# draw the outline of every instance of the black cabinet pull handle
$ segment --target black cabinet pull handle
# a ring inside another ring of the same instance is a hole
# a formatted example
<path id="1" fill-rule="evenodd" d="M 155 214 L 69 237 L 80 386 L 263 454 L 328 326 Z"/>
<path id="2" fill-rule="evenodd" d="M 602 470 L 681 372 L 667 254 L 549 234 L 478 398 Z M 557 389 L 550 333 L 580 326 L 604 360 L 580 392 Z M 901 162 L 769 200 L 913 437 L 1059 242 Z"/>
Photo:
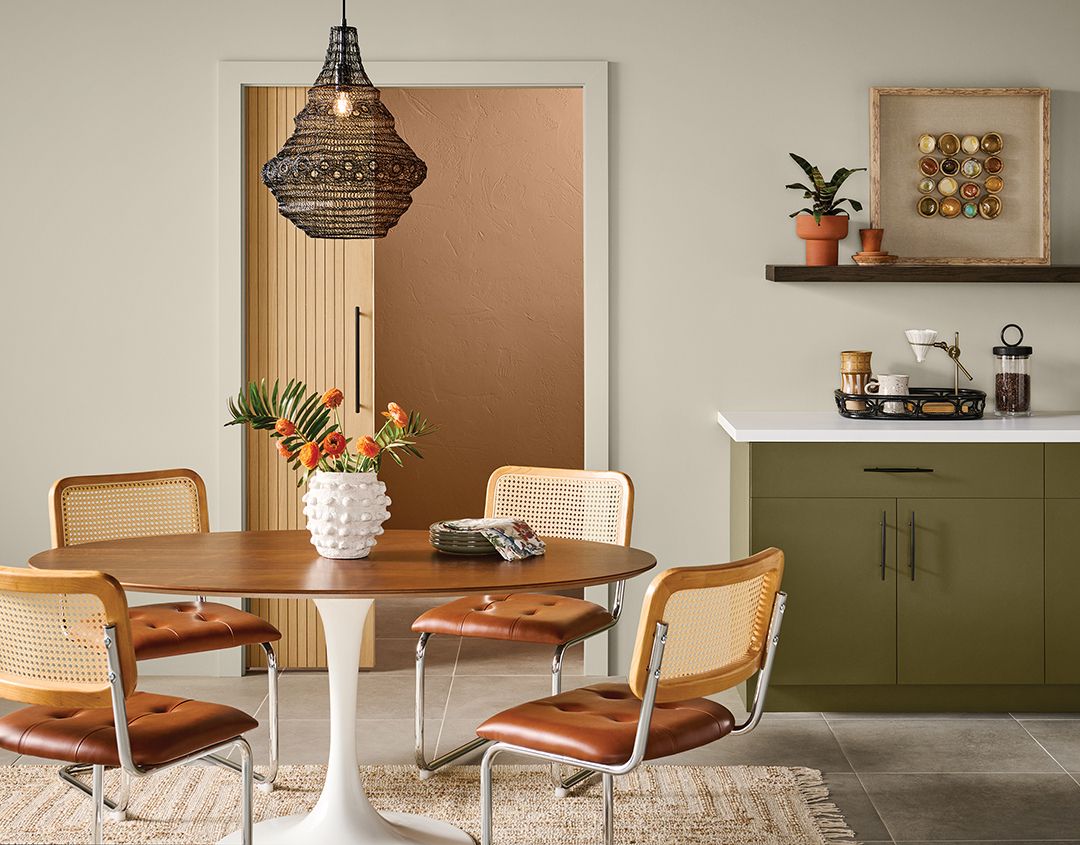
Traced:
<path id="1" fill-rule="evenodd" d="M 862 471 L 877 473 L 934 473 L 934 468 L 914 467 L 867 467 Z"/>
<path id="2" fill-rule="evenodd" d="M 910 533 L 910 576 L 912 581 L 915 581 L 916 575 L 916 516 L 914 511 L 912 511 L 909 523 Z"/>
<path id="3" fill-rule="evenodd" d="M 881 539 L 880 568 L 882 581 L 886 580 L 887 535 L 887 529 L 886 512 L 882 510 L 881 522 L 880 526 L 881 530 Z"/>
<path id="4" fill-rule="evenodd" d="M 361 348 L 360 344 L 361 332 L 361 307 L 355 306 L 355 329 L 354 333 L 355 341 L 355 359 L 354 363 L 355 369 L 354 383 L 355 411 L 358 415 L 361 411 Z"/>

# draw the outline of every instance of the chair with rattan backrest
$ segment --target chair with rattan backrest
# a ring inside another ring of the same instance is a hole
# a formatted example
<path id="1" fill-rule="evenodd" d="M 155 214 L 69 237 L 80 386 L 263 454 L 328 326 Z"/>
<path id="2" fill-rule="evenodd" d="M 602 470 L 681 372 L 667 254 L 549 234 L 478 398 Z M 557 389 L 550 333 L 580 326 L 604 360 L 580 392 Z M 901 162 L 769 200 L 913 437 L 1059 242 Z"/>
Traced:
<path id="1" fill-rule="evenodd" d="M 153 536 L 204 533 L 209 531 L 208 505 L 205 484 L 199 473 L 186 468 L 142 472 L 102 474 L 61 478 L 50 490 L 50 521 L 53 547 Z M 278 769 L 278 671 L 274 644 L 282 635 L 272 624 L 254 614 L 200 597 L 192 602 L 168 602 L 135 606 L 129 609 L 136 659 L 156 659 L 258 644 L 266 655 L 268 668 L 269 770 L 256 775 L 261 790 L 271 789 Z M 106 801 L 113 819 L 123 819 L 129 787 L 125 776 L 119 797 Z M 59 774 L 66 783 L 87 792 L 87 786 L 76 777 L 82 767 L 64 766 Z"/>
<path id="2" fill-rule="evenodd" d="M 423 778 L 486 744 L 477 738 L 430 761 L 426 756 L 424 736 L 424 678 L 425 652 L 428 640 L 436 634 L 553 646 L 552 693 L 557 694 L 561 689 L 564 656 L 567 649 L 612 628 L 620 618 L 626 582 L 617 582 L 611 609 L 580 598 L 530 593 L 466 596 L 423 613 L 411 627 L 419 635 L 416 663 L 416 764 Z M 487 483 L 484 517 L 523 519 L 539 536 L 629 545 L 633 516 L 634 494 L 631 478 L 621 472 L 517 466 L 503 466 L 493 471 Z M 582 781 L 587 773 L 580 773 L 564 779 L 556 773 L 552 775 L 558 795 Z"/>
<path id="3" fill-rule="evenodd" d="M 137 777 L 234 748 L 240 749 L 243 786 L 244 842 L 251 843 L 252 753 L 241 733 L 258 725 L 250 716 L 228 707 L 136 692 L 137 670 L 126 597 L 120 585 L 108 574 L 90 571 L 40 571 L 0 567 L 0 697 L 31 705 L 0 718 L 0 746 L 10 751 L 56 758 L 64 749 L 84 758 L 76 761 L 92 770 L 93 842 L 101 842 L 104 806 L 103 775 L 106 765 L 117 765 Z M 141 719 L 173 720 L 178 731 L 192 732 L 191 705 L 201 706 L 206 719 L 216 723 L 204 734 L 210 738 L 202 748 L 197 740 L 180 739 L 174 759 L 157 760 L 155 753 L 171 756 L 168 749 L 155 749 L 129 728 Z M 178 705 L 190 708 L 179 721 L 171 714 Z"/>
<path id="4" fill-rule="evenodd" d="M 511 708 L 487 720 L 477 729 L 478 737 L 493 743 L 484 755 L 481 772 L 482 845 L 492 844 L 492 765 L 497 755 L 507 750 L 554 763 L 568 764 L 603 776 L 604 845 L 613 844 L 613 778 L 635 769 L 642 761 L 681 753 L 730 735 L 746 734 L 760 723 L 787 596 L 780 591 L 784 562 L 782 551 L 771 548 L 744 560 L 720 565 L 670 569 L 656 577 L 645 595 L 628 684 L 597 684 Z M 757 675 L 753 704 L 745 721 L 739 725 L 729 710 L 709 698 Z"/>

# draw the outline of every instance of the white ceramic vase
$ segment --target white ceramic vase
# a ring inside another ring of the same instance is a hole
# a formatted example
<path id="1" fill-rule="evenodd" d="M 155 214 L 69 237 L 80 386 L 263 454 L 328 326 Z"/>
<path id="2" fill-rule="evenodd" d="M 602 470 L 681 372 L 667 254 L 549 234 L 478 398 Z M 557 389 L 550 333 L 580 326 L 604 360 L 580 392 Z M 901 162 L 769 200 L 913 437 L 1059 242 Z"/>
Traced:
<path id="1" fill-rule="evenodd" d="M 382 525 L 389 516 L 388 507 L 392 501 L 385 495 L 386 488 L 374 472 L 356 473 L 326 472 L 318 471 L 308 480 L 308 492 L 303 496 L 304 510 L 312 543 L 322 557 L 334 559 L 358 559 L 367 557 L 378 536 L 383 533 Z"/>

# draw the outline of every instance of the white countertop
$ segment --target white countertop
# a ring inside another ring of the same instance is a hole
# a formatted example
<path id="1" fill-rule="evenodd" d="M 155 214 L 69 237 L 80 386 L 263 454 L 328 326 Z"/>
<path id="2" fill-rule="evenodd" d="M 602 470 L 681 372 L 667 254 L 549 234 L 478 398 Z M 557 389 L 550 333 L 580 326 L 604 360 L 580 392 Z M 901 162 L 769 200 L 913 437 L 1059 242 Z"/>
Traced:
<path id="1" fill-rule="evenodd" d="M 998 418 L 990 410 L 981 420 L 952 420 L 930 421 L 904 420 L 858 420 L 841 417 L 836 411 L 720 411 L 717 421 L 735 442 L 888 442 L 1029 443 L 1080 442 L 1080 412 L 1037 413 L 1030 417 Z"/>

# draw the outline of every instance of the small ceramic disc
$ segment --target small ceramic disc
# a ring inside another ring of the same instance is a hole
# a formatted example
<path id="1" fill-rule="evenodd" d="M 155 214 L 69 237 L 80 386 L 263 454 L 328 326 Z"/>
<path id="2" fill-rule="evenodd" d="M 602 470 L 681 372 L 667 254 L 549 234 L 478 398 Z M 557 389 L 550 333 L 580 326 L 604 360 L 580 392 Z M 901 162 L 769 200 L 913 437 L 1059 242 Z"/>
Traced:
<path id="1" fill-rule="evenodd" d="M 985 160 L 984 165 L 987 174 L 996 175 L 1001 173 L 1004 168 L 1004 162 L 999 156 L 990 156 Z"/>
<path id="2" fill-rule="evenodd" d="M 973 200 L 978 198 L 981 193 L 981 188 L 976 182 L 965 182 L 960 188 L 960 196 L 967 200 Z"/>
<path id="3" fill-rule="evenodd" d="M 926 176 L 933 176 L 937 174 L 939 170 L 938 160 L 930 156 L 925 156 L 919 160 L 918 166 L 921 173 Z"/>
<path id="4" fill-rule="evenodd" d="M 926 196 L 920 199 L 917 204 L 917 210 L 920 215 L 925 218 L 929 218 L 935 216 L 938 211 L 938 201 L 932 197 Z"/>
<path id="5" fill-rule="evenodd" d="M 977 217 L 979 214 L 978 203 L 971 201 L 964 203 L 962 211 L 965 218 L 971 219 Z"/>
<path id="6" fill-rule="evenodd" d="M 962 203 L 955 197 L 947 197 L 940 202 L 939 212 L 941 216 L 949 219 L 957 217 L 961 213 L 962 207 Z"/>
<path id="7" fill-rule="evenodd" d="M 938 191 L 944 196 L 951 196 L 957 193 L 958 187 L 957 180 L 951 177 L 943 177 L 938 183 Z"/>
<path id="8" fill-rule="evenodd" d="M 960 162 L 954 158 L 944 158 L 940 164 L 940 169 L 943 174 L 949 176 L 954 176 L 958 174 L 960 169 Z"/>
<path id="9" fill-rule="evenodd" d="M 1004 188 L 1004 182 L 1001 176 L 992 175 L 994 176 L 988 176 L 985 182 L 985 187 L 988 192 L 994 194 L 998 193 Z"/>
<path id="10" fill-rule="evenodd" d="M 990 220 L 994 219 L 1000 215 L 1003 206 L 1000 197 L 991 195 L 984 198 L 979 204 L 979 213 L 982 218 Z"/>
<path id="11" fill-rule="evenodd" d="M 967 178 L 972 179 L 978 177 L 981 173 L 983 168 L 981 163 L 976 158 L 966 158 L 961 165 L 961 173 Z"/>
<path id="12" fill-rule="evenodd" d="M 946 156 L 955 156 L 960 150 L 960 139 L 953 133 L 945 133 L 938 138 L 938 147 L 942 154 Z"/>
<path id="13" fill-rule="evenodd" d="M 965 135 L 961 142 L 961 148 L 963 152 L 969 155 L 972 155 L 978 152 L 980 148 L 980 139 L 973 135 Z"/>
<path id="14" fill-rule="evenodd" d="M 1003 139 L 999 132 L 989 132 L 984 135 L 981 140 L 981 147 L 984 152 L 991 155 L 997 155 L 1003 148 Z"/>
<path id="15" fill-rule="evenodd" d="M 929 154 L 935 151 L 937 144 L 936 138 L 932 135 L 928 134 L 922 134 L 918 141 L 918 149 L 924 154 Z"/>

